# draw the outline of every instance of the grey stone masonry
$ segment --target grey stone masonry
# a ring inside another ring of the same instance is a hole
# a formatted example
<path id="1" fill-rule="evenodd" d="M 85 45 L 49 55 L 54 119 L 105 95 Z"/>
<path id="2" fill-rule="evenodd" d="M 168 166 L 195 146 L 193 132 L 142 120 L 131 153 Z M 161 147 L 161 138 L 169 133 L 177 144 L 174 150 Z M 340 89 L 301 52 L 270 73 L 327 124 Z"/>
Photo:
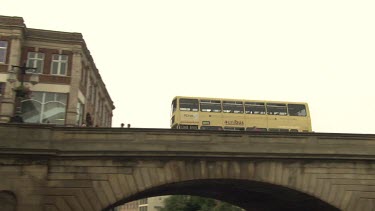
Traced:
<path id="1" fill-rule="evenodd" d="M 160 195 L 189 194 L 210 197 L 229 202 L 248 210 L 375 210 L 375 135 L 367 134 L 292 133 L 213 131 L 196 131 L 161 129 L 56 127 L 52 126 L 30 125 L 0 124 L 0 199 L 7 203 L 8 210 L 38 210 L 106 210 L 133 200 Z"/>

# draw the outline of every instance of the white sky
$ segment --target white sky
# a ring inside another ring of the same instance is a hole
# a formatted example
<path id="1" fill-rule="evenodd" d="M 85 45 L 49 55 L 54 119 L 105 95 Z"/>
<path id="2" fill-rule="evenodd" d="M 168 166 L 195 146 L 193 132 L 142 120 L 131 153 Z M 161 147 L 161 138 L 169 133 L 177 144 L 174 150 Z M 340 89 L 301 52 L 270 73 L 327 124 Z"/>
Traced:
<path id="1" fill-rule="evenodd" d="M 374 88 L 375 52 L 375 0 L 369 0 L 263 0 L 259 1 L 249 0 L 191 0 L 187 1 L 171 0 L 110 0 L 106 1 L 72 0 L 59 1 L 43 0 L 1 0 L 0 15 L 24 17 L 26 27 L 41 29 L 82 33 L 85 40 L 116 107 L 114 111 L 113 127 L 119 127 L 121 121 L 134 127 L 155 128 L 169 128 L 171 99 L 176 95 L 267 100 L 304 101 L 309 103 L 314 132 L 375 133 L 375 95 Z"/>

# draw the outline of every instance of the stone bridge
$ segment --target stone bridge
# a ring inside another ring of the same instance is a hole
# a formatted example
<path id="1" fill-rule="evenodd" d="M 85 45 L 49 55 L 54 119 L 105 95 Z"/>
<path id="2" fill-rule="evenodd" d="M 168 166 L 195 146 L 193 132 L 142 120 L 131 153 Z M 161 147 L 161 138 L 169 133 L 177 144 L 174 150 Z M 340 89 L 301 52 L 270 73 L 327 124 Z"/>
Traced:
<path id="1" fill-rule="evenodd" d="M 25 125 L 0 124 L 0 210 L 35 211 L 43 210 L 52 211 L 110 210 L 117 205 L 137 199 L 160 195 L 183 194 L 204 196 L 226 201 L 248 210 L 266 211 L 273 210 L 375 210 L 375 135 L 363 134 L 295 133 L 243 132 L 219 131 L 196 131 L 161 129 L 121 128 L 83 128 Z"/>

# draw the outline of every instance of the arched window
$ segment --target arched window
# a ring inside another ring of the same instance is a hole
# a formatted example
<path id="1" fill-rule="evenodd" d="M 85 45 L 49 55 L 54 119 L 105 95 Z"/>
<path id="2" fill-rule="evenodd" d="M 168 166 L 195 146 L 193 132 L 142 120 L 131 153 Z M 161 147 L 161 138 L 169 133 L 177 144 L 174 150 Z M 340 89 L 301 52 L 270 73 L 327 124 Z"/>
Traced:
<path id="1" fill-rule="evenodd" d="M 64 125 L 65 124 L 67 93 L 39 92 L 32 92 L 32 96 L 30 99 L 26 99 L 22 101 L 22 115 L 24 122 L 33 123 L 39 123 Z"/>

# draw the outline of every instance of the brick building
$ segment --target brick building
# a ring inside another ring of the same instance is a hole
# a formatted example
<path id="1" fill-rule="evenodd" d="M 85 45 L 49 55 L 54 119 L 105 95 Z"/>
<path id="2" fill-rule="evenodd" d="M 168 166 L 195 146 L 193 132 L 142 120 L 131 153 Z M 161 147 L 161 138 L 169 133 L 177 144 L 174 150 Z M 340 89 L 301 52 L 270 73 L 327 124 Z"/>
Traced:
<path id="1" fill-rule="evenodd" d="M 22 116 L 25 123 L 47 123 L 61 125 L 78 126 L 84 123 L 90 126 L 111 127 L 113 111 L 115 107 L 83 38 L 81 33 L 74 33 L 27 28 L 22 17 L 0 16 L 0 122 L 9 122 L 16 112 Z M 17 73 L 17 80 L 10 80 L 10 71 L 14 71 L 11 65 L 32 67 L 36 69 L 27 69 L 23 74 Z M 21 76 L 25 85 L 21 87 L 32 91 L 27 97 L 16 97 L 15 89 L 20 87 Z M 35 85 L 29 82 L 31 75 L 39 75 L 39 82 Z"/>

